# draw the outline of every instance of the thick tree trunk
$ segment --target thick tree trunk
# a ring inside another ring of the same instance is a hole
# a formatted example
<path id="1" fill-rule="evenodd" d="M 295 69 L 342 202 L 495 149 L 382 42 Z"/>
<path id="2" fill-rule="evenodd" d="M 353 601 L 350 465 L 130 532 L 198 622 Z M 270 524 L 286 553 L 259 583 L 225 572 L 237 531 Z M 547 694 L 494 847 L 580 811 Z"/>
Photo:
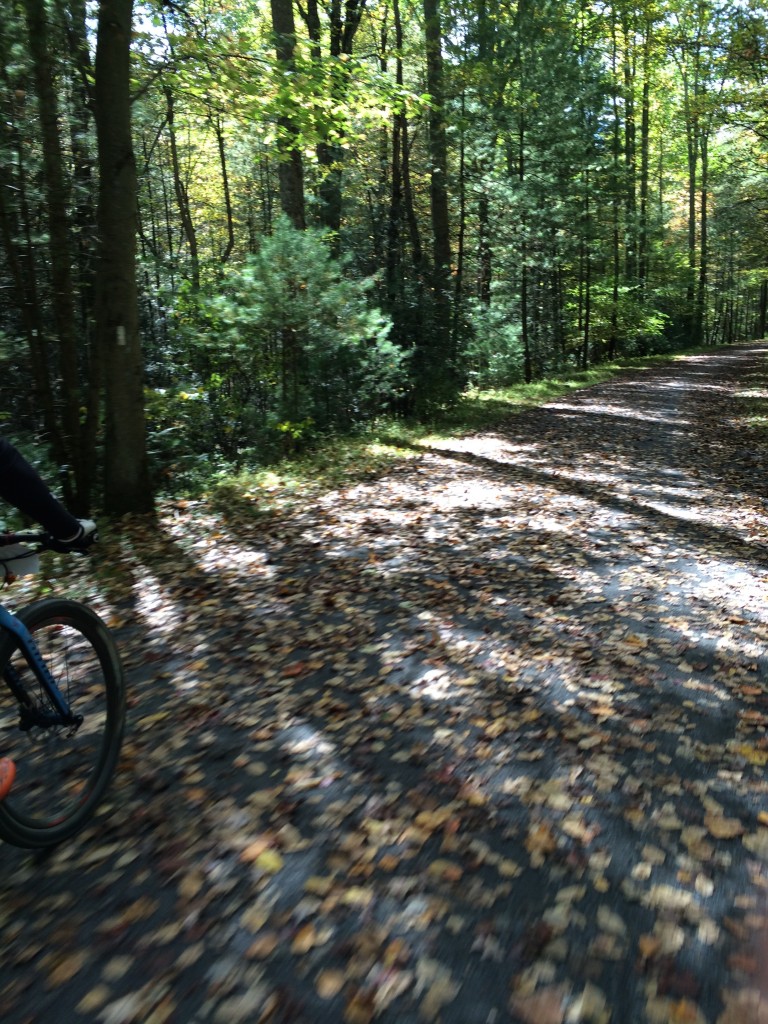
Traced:
<path id="1" fill-rule="evenodd" d="M 95 71 L 95 108 L 100 179 L 98 211 L 99 257 L 97 280 L 97 332 L 105 363 L 105 450 L 104 495 L 106 512 L 114 514 L 151 511 L 153 505 L 147 462 L 143 383 L 143 362 L 138 330 L 138 309 L 136 276 L 137 176 L 131 135 L 130 54 L 132 0 L 102 0 L 99 13 Z"/>
<path id="2" fill-rule="evenodd" d="M 298 131 L 290 112 L 280 116 L 278 120 L 284 140 L 279 162 L 279 190 L 282 210 L 298 230 L 304 230 L 306 226 L 302 153 L 297 141 Z M 295 25 L 292 0 L 271 0 L 272 23 L 277 59 L 287 71 L 294 67 L 295 36 Z"/>
<path id="3" fill-rule="evenodd" d="M 93 453 L 83 450 L 80 421 L 81 398 L 78 365 L 78 351 L 72 268 L 73 261 L 68 206 L 70 197 L 66 182 L 59 130 L 59 107 L 51 60 L 44 0 L 26 0 L 25 4 L 30 50 L 33 60 L 35 85 L 38 98 L 43 154 L 43 170 L 48 218 L 51 284 L 55 328 L 57 335 L 62 392 L 60 398 L 62 439 L 72 471 L 72 478 L 64 476 L 65 500 L 75 513 L 84 514 L 89 510 Z"/>

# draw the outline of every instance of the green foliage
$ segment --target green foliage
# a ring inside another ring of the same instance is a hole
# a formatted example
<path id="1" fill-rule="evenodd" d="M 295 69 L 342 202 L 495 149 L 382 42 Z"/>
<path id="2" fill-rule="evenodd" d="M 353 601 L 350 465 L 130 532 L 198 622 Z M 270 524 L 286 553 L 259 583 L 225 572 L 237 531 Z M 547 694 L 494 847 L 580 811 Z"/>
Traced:
<path id="1" fill-rule="evenodd" d="M 519 322 L 513 318 L 511 310 L 499 304 L 487 305 L 476 303 L 471 313 L 472 332 L 467 344 L 466 352 L 469 380 L 472 386 L 479 388 L 504 387 L 523 380 L 523 354 L 520 336 L 521 332 Z"/>
<path id="2" fill-rule="evenodd" d="M 592 322 L 591 338 L 595 349 L 594 359 L 599 360 L 609 348 L 612 338 L 615 343 L 617 353 L 626 356 L 649 354 L 661 351 L 665 346 L 659 342 L 664 336 L 664 329 L 668 319 L 654 304 L 652 297 L 644 296 L 640 289 L 621 285 L 615 302 L 611 283 L 604 282 L 593 289 Z"/>
<path id="3" fill-rule="evenodd" d="M 179 447 L 210 453 L 235 465 L 248 461 L 264 461 L 305 448 L 317 435 L 349 428 L 382 412 L 403 390 L 406 380 L 404 352 L 388 340 L 389 322 L 369 301 L 370 281 L 357 279 L 347 264 L 333 258 L 319 230 L 296 231 L 283 217 L 255 254 L 237 268 L 225 268 L 218 283 L 195 293 L 188 291 L 176 308 L 174 323 L 178 346 L 187 353 L 184 382 L 155 395 L 150 411 L 157 453 L 165 463 L 179 455 Z"/>

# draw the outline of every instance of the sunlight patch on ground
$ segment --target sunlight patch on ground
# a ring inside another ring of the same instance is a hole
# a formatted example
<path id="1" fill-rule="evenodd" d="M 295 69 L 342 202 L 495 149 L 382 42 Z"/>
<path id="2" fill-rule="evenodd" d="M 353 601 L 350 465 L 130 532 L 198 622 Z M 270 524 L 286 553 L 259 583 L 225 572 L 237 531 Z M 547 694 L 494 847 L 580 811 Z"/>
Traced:
<path id="1" fill-rule="evenodd" d="M 609 416 L 645 422 L 650 422 L 667 425 L 684 426 L 690 426 L 690 422 L 673 415 L 666 416 L 652 415 L 641 409 L 637 409 L 624 405 L 588 402 L 582 405 L 563 403 L 548 403 L 547 408 L 562 412 L 572 413 L 582 416 L 586 413 L 593 415 Z"/>
<path id="2" fill-rule="evenodd" d="M 274 569 L 268 565 L 267 554 L 262 551 L 245 548 L 240 545 L 218 541 L 215 546 L 210 547 L 200 555 L 199 563 L 201 570 L 212 575 L 219 575 L 222 571 L 222 567 L 253 573 L 269 578 L 274 578 L 276 574 Z"/>
<path id="3" fill-rule="evenodd" d="M 512 444 L 504 437 L 492 434 L 483 434 L 459 438 L 436 438 L 423 442 L 424 447 L 449 452 L 476 454 L 489 459 L 497 457 L 522 454 L 528 456 L 541 449 L 541 445 L 537 443 Z"/>
<path id="4" fill-rule="evenodd" d="M 443 669 L 429 668 L 420 675 L 415 676 L 409 686 L 409 692 L 415 698 L 425 698 L 435 701 L 447 700 L 456 694 L 457 689 L 450 676 L 450 671 Z"/>
<path id="5" fill-rule="evenodd" d="M 652 509 L 665 515 L 676 519 L 685 521 L 706 523 L 711 520 L 711 513 L 694 508 L 652 499 L 649 499 L 643 503 L 645 508 Z"/>
<path id="6" fill-rule="evenodd" d="M 176 603 L 158 578 L 145 569 L 143 574 L 135 586 L 135 600 L 137 613 L 144 618 L 151 629 L 162 635 L 172 634 L 180 628 L 184 621 L 186 614 L 182 606 Z"/>
<path id="7" fill-rule="evenodd" d="M 768 585 L 765 579 L 745 570 L 729 561 L 713 561 L 708 567 L 708 578 L 699 582 L 697 586 L 697 597 L 711 600 L 716 599 L 723 602 L 723 610 L 738 618 L 746 612 L 753 616 L 757 616 L 761 622 L 768 623 Z"/>
<path id="8" fill-rule="evenodd" d="M 283 742 L 282 747 L 287 753 L 306 760 L 310 760 L 334 754 L 336 749 L 334 744 L 327 739 L 324 733 L 305 722 L 293 724 L 290 728 L 289 734 Z"/>

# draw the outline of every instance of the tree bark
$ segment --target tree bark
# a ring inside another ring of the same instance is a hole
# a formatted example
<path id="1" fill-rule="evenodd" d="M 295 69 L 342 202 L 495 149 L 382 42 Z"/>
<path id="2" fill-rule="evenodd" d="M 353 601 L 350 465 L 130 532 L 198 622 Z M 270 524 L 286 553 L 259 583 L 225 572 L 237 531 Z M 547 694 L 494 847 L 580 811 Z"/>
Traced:
<path id="1" fill-rule="evenodd" d="M 701 132 L 700 143 L 701 171 L 700 180 L 700 232 L 699 265 L 694 331 L 694 335 L 699 345 L 705 342 L 705 318 L 707 298 L 709 265 L 708 214 L 709 164 L 708 141 L 708 127 Z"/>
<path id="2" fill-rule="evenodd" d="M 290 109 L 279 116 L 278 121 L 282 137 L 279 168 L 279 187 L 282 210 L 298 230 L 304 230 L 306 226 L 303 165 L 302 154 L 297 142 L 298 132 Z M 294 65 L 295 41 L 295 25 L 292 0 L 271 0 L 272 23 L 277 58 L 285 70 L 290 70 Z"/>
<path id="3" fill-rule="evenodd" d="M 433 262 L 436 287 L 443 291 L 447 290 L 451 265 L 451 257 L 447 178 L 447 142 L 444 107 L 444 91 L 442 51 L 442 39 L 439 0 L 423 0 L 427 70 L 427 87 L 431 100 L 428 117 L 429 131 L 430 179 L 430 203 L 433 234 Z"/>
<path id="4" fill-rule="evenodd" d="M 330 88 L 335 127 L 343 129 L 345 121 L 345 107 L 350 81 L 349 64 L 343 59 L 352 55 L 355 36 L 359 27 L 366 0 L 348 0 L 343 4 L 337 0 L 331 0 L 326 9 L 329 21 Z M 331 249 L 337 255 L 340 248 L 338 237 L 342 219 L 342 176 L 345 151 L 338 143 L 326 137 L 317 142 L 316 153 L 321 176 L 318 186 L 319 210 L 320 221 L 331 233 Z M 312 45 L 313 60 L 322 61 L 321 26 L 317 0 L 308 0 L 304 18 Z"/>
<path id="5" fill-rule="evenodd" d="M 83 449 L 80 420 L 81 395 L 78 367 L 78 351 L 72 268 L 73 260 L 68 206 L 70 197 L 66 181 L 59 129 L 59 107 L 50 53 L 46 15 L 43 0 L 25 0 L 28 35 L 33 62 L 35 85 L 38 99 L 43 155 L 43 171 L 48 219 L 52 303 L 57 336 L 61 382 L 61 435 L 72 473 L 63 477 L 66 502 L 76 514 L 86 514 L 89 508 L 93 454 Z"/>
<path id="6" fill-rule="evenodd" d="M 181 172 L 175 128 L 175 98 L 171 87 L 166 85 L 163 90 L 166 102 L 166 122 L 168 126 L 174 187 L 182 228 L 189 252 L 190 264 L 190 276 L 193 288 L 198 291 L 200 284 L 200 265 L 196 231 L 192 216 L 188 193 Z"/>
<path id="7" fill-rule="evenodd" d="M 428 341 L 432 350 L 424 361 L 423 371 L 431 377 L 431 388 L 435 398 L 442 392 L 448 398 L 453 389 L 455 351 L 451 320 L 451 253 L 447 179 L 448 153 L 444 103 L 444 78 L 442 54 L 442 36 L 439 0 L 423 0 L 425 24 L 426 76 L 427 90 L 431 98 L 428 116 L 428 132 L 430 167 L 430 205 L 432 232 L 432 258 L 431 279 L 433 298 L 433 315 L 431 335 Z M 439 383 L 435 388 L 434 383 L 439 377 Z"/>
<path id="8" fill-rule="evenodd" d="M 152 511 L 153 505 L 147 462 L 143 380 L 143 361 L 138 329 L 138 306 L 136 277 L 137 177 L 131 130 L 130 55 L 132 0 L 102 0 L 99 12 L 95 69 L 95 109 L 100 183 L 98 201 L 99 258 L 97 276 L 97 336 L 103 352 L 105 372 L 105 449 L 104 494 L 105 511 L 114 515 Z"/>
<path id="9" fill-rule="evenodd" d="M 220 115 L 216 114 L 211 117 L 216 136 L 222 175 L 222 184 L 224 196 L 227 236 L 227 244 L 221 256 L 221 263 L 227 263 L 235 246 L 234 217 L 227 164 L 224 135 Z"/>

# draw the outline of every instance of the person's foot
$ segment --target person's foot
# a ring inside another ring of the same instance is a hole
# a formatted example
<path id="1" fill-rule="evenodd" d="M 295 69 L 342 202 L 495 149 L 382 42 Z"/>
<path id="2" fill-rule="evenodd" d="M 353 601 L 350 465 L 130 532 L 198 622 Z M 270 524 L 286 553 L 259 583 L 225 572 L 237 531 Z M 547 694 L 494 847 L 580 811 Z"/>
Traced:
<path id="1" fill-rule="evenodd" d="M 4 799 L 8 794 L 12 786 L 15 776 L 16 771 L 14 762 L 8 758 L 0 758 L 0 801 Z"/>

